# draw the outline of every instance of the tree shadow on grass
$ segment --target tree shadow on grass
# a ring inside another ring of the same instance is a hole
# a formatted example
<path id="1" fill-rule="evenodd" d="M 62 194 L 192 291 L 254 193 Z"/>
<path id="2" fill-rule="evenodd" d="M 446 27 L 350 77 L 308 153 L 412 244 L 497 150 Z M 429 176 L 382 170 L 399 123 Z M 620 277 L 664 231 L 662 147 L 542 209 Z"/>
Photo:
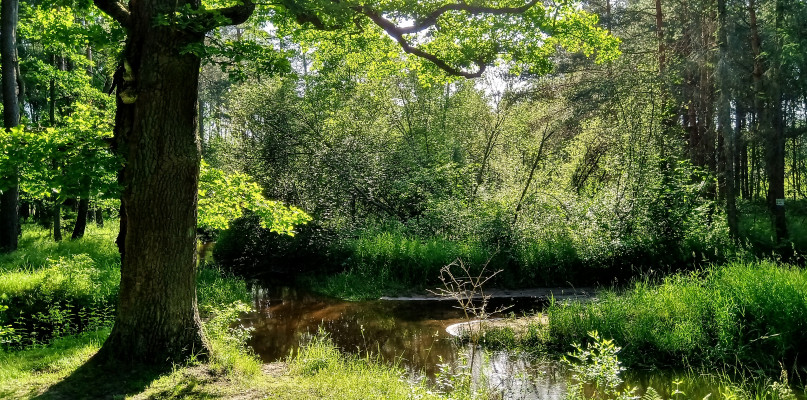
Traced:
<path id="1" fill-rule="evenodd" d="M 112 361 L 101 361 L 97 357 L 93 357 L 67 377 L 59 382 L 49 387 L 45 392 L 33 397 L 35 399 L 66 399 L 122 399 L 128 396 L 140 393 L 150 386 L 153 381 L 172 371 L 172 366 L 161 366 L 129 365 Z"/>

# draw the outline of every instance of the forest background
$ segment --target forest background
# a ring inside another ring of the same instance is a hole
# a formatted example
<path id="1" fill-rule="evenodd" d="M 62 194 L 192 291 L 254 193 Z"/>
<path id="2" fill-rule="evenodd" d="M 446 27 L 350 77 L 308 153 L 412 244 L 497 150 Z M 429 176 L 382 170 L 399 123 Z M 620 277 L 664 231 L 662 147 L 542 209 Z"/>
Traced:
<path id="1" fill-rule="evenodd" d="M 495 40 L 496 25 L 475 32 L 453 14 L 439 22 L 458 34 L 450 41 L 442 37 L 424 46 L 449 61 L 420 56 L 374 24 L 357 24 L 355 29 L 313 17 L 290 1 L 240 25 L 213 29 L 201 40 L 181 47 L 181 54 L 203 59 L 193 123 L 175 122 L 190 131 L 196 123 L 202 159 L 197 230 L 189 239 L 213 246 L 216 265 L 241 275 L 288 281 L 339 297 L 357 299 L 436 287 L 442 267 L 459 258 L 474 272 L 501 270 L 492 284 L 510 287 L 561 285 L 625 285 L 638 276 L 646 281 L 712 264 L 768 258 L 801 265 L 807 244 L 804 233 L 807 112 L 807 87 L 804 80 L 807 5 L 796 0 L 605 2 L 547 4 L 564 18 L 544 14 L 543 40 L 499 54 L 484 47 Z M 24 1 L 19 4 L 19 37 L 2 32 L 5 130 L 0 138 L 0 248 L 15 250 L 20 230 L 15 214 L 50 231 L 48 241 L 60 242 L 65 228 L 79 239 L 92 219 L 98 226 L 126 215 L 118 198 L 128 196 L 120 167 L 150 165 L 125 160 L 121 145 L 133 145 L 112 133 L 122 125 L 121 108 L 137 103 L 131 60 L 123 48 L 134 32 L 85 1 Z M 119 258 L 107 247 L 101 261 L 83 258 L 14 260 L 3 267 L 9 283 L 25 270 L 50 286 L 60 271 L 103 281 L 87 300 L 88 309 L 65 301 L 64 308 L 37 288 L 0 298 L 0 341 L 11 349 L 37 344 L 65 334 L 110 324 L 116 303 Z M 177 273 L 182 289 L 165 282 L 165 293 L 183 292 L 189 324 L 199 326 L 192 273 Z M 154 30 L 193 29 L 194 9 L 150 21 Z M 174 221 L 172 208 L 149 220 L 147 206 L 136 222 L 151 227 Z M 167 338 L 183 324 L 150 324 Z M 149 352 L 160 357 L 204 336 Z M 140 318 L 152 319 L 147 307 L 127 296 Z M 197 273 L 188 251 L 182 271 Z M 487 54 L 486 62 L 464 61 L 469 54 Z M 133 348 L 108 341 L 123 353 Z M 104 267 L 89 274 L 95 262 Z M 196 174 L 198 166 L 181 171 Z"/>
<path id="2" fill-rule="evenodd" d="M 294 238 L 270 232 L 247 215 L 227 231 L 227 222 L 200 220 L 200 233 L 209 240 L 220 236 L 215 258 L 224 266 L 242 272 L 325 274 L 332 278 L 309 280 L 324 292 L 371 280 L 375 292 L 434 283 L 440 267 L 460 256 L 479 268 L 487 262 L 504 271 L 499 283 L 522 286 L 619 282 L 650 270 L 670 272 L 749 254 L 798 260 L 806 245 L 801 232 L 804 215 L 805 131 L 807 89 L 800 74 L 805 65 L 805 5 L 800 2 L 586 2 L 582 6 L 600 17 L 598 24 L 621 40 L 619 58 L 603 50 L 600 58 L 561 50 L 544 64 L 522 69 L 504 59 L 478 79 L 462 80 L 443 73 L 431 63 L 408 55 L 380 29 L 323 31 L 276 21 L 248 23 L 211 32 L 204 45 L 186 49 L 203 55 L 198 116 L 203 159 L 215 170 L 243 174 L 258 183 L 263 195 L 300 208 L 313 218 Z M 114 81 L 124 32 L 108 17 L 87 3 L 21 2 L 19 46 L 22 129 L 4 135 L 3 176 L 20 175 L 22 214 L 50 227 L 57 241 L 64 225 L 80 238 L 88 217 L 97 219 L 117 213 L 116 161 L 110 150 Z M 242 207 L 235 205 L 227 219 L 238 216 Z"/>

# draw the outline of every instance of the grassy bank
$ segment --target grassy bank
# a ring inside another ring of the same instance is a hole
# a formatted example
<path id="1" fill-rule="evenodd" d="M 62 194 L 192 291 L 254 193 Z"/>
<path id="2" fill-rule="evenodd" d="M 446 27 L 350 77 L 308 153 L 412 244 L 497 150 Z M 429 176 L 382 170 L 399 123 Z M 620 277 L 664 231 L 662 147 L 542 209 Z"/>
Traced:
<path id="1" fill-rule="evenodd" d="M 234 221 L 229 230 L 221 233 L 213 255 L 220 266 L 244 275 L 299 277 L 301 283 L 318 292 L 337 297 L 355 300 L 432 289 L 440 285 L 439 269 L 459 258 L 475 272 L 487 263 L 489 271 L 503 270 L 491 284 L 499 287 L 514 288 L 570 285 L 624 285 L 635 279 L 653 274 L 653 278 L 678 272 L 700 270 L 712 264 L 722 264 L 735 260 L 775 259 L 790 262 L 803 262 L 800 254 L 807 253 L 806 229 L 807 201 L 793 201 L 788 204 L 788 224 L 792 242 L 774 243 L 767 209 L 762 203 L 741 201 L 738 206 L 740 210 L 740 245 L 731 240 L 723 217 L 713 205 L 700 207 L 686 215 L 667 215 L 669 210 L 661 208 L 638 219 L 612 220 L 598 208 L 591 210 L 584 207 L 537 220 L 523 219 L 514 224 L 507 214 L 464 211 L 460 220 L 445 218 L 437 222 L 376 220 L 355 226 L 326 226 L 326 221 L 316 221 L 301 227 L 295 237 L 278 235 L 260 227 L 258 222 L 247 217 Z"/>
<path id="2" fill-rule="evenodd" d="M 57 399 L 108 398 L 265 398 L 290 399 L 332 398 L 355 399 L 376 398 L 395 399 L 415 398 L 433 399 L 442 398 L 442 394 L 430 392 L 425 383 L 411 383 L 403 378 L 403 370 L 378 364 L 370 360 L 340 354 L 326 337 L 318 337 L 287 362 L 265 366 L 244 346 L 248 332 L 233 326 L 233 322 L 248 308 L 251 298 L 245 281 L 211 268 L 202 268 L 198 277 L 199 307 L 212 351 L 207 361 L 194 361 L 166 369 L 97 367 L 89 362 L 109 334 L 113 320 L 119 273 L 119 259 L 114 244 L 115 228 L 92 228 L 84 239 L 54 243 L 45 231 L 33 226 L 25 226 L 19 251 L 0 257 L 0 323 L 3 343 L 0 352 L 0 398 L 53 398 Z"/>
<path id="3" fill-rule="evenodd" d="M 548 310 L 549 336 L 554 343 L 571 343 L 584 341 L 589 331 L 597 331 L 605 337 L 612 338 L 623 345 L 622 358 L 631 365 L 718 365 L 733 366 L 740 364 L 743 368 L 780 371 L 780 364 L 790 367 L 807 351 L 807 272 L 800 268 L 768 262 L 736 263 L 709 269 L 701 273 L 678 274 L 666 278 L 660 283 L 639 282 L 623 293 L 605 292 L 596 303 L 557 305 Z"/>
<path id="4" fill-rule="evenodd" d="M 302 283 L 315 291 L 332 296 L 353 300 L 370 299 L 413 291 L 420 292 L 440 286 L 439 275 L 442 267 L 460 258 L 475 275 L 487 265 L 486 271 L 503 271 L 489 284 L 493 286 L 509 288 L 607 284 L 629 281 L 647 271 L 666 272 L 694 269 L 710 259 L 724 260 L 744 253 L 741 249 L 730 246 L 720 251 L 710 248 L 711 244 L 697 241 L 671 249 L 664 244 L 638 238 L 625 241 L 600 237 L 596 239 L 568 231 L 558 232 L 547 231 L 534 238 L 524 231 L 504 242 L 487 242 L 480 238 L 457 239 L 440 236 L 421 237 L 401 230 L 385 231 L 370 230 L 339 243 L 340 250 L 331 252 L 344 255 L 335 273 L 317 274 L 303 274 Z"/>
<path id="5" fill-rule="evenodd" d="M 659 282 L 640 281 L 623 290 L 601 292 L 593 302 L 555 303 L 547 309 L 543 318 L 530 320 L 517 329 L 500 326 L 487 332 L 483 340 L 490 347 L 521 347 L 531 350 L 553 350 L 563 353 L 571 350 L 571 343 L 589 343 L 589 333 L 596 331 L 601 337 L 611 339 L 621 346 L 620 358 L 627 366 L 649 368 L 701 368 L 753 372 L 764 371 L 770 375 L 777 375 L 782 369 L 803 372 L 803 356 L 807 350 L 807 271 L 801 268 L 767 261 L 750 263 L 734 263 L 709 268 L 703 271 L 677 274 L 664 278 Z"/>
<path id="6" fill-rule="evenodd" d="M 107 329 L 57 339 L 48 345 L 15 352 L 0 353 L 0 398 L 21 399 L 37 398 L 72 399 L 116 398 L 139 399 L 233 398 L 244 399 L 369 399 L 440 399 L 445 397 L 429 390 L 425 383 L 410 383 L 403 378 L 403 371 L 364 359 L 343 355 L 326 339 L 315 340 L 286 362 L 264 365 L 244 351 L 231 348 L 219 338 L 213 340 L 215 350 L 212 359 L 207 363 L 193 362 L 166 370 L 128 369 L 123 373 L 108 370 L 98 371 L 86 370 L 85 364 L 98 349 L 108 333 Z"/>
<path id="7" fill-rule="evenodd" d="M 492 284 L 509 288 L 625 282 L 649 270 L 669 272 L 699 267 L 708 262 L 723 262 L 745 252 L 733 244 L 722 221 L 699 214 L 690 221 L 672 223 L 675 229 L 660 230 L 655 217 L 644 222 L 616 223 L 583 208 L 564 211 L 553 208 L 553 218 L 542 215 L 540 221 L 526 218 L 513 222 L 512 215 L 502 209 L 494 212 L 477 204 L 455 216 L 448 215 L 435 219 L 415 219 L 404 222 L 387 219 L 378 219 L 347 225 L 325 220 L 312 222 L 301 227 L 294 237 L 279 235 L 261 227 L 255 215 L 247 215 L 232 222 L 229 229 L 219 235 L 213 253 L 218 264 L 236 273 L 248 276 L 295 276 L 316 291 L 343 298 L 364 299 L 439 286 L 439 269 L 459 258 L 475 272 L 487 264 L 489 270 L 503 270 Z"/>

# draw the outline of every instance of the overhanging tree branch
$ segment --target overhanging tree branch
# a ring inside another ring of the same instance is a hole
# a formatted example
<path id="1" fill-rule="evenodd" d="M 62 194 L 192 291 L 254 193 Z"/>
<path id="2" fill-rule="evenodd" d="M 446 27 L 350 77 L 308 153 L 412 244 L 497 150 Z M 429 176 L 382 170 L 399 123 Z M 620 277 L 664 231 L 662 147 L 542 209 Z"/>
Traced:
<path id="1" fill-rule="evenodd" d="M 397 28 L 401 33 L 406 34 L 416 33 L 435 25 L 438 19 L 447 12 L 452 11 L 463 11 L 471 15 L 478 15 L 482 14 L 495 15 L 520 14 L 525 12 L 537 4 L 539 0 L 533 0 L 519 7 L 503 7 L 499 8 L 493 7 L 477 6 L 464 3 L 454 3 L 441 6 L 423 18 L 415 22 L 414 26 Z"/>
<path id="2" fill-rule="evenodd" d="M 199 13 L 193 16 L 193 23 L 188 24 L 188 28 L 193 31 L 199 33 L 205 33 L 222 26 L 238 25 L 245 22 L 251 16 L 255 9 L 256 5 L 252 0 L 242 0 L 242 4 L 235 5 L 216 9 L 196 11 Z"/>
<path id="3" fill-rule="evenodd" d="M 397 41 L 405 52 L 427 60 L 431 62 L 444 71 L 452 75 L 468 78 L 473 78 L 480 77 L 487 68 L 487 64 L 481 60 L 476 61 L 479 66 L 478 71 L 472 72 L 466 72 L 454 67 L 450 65 L 444 60 L 433 54 L 413 46 L 404 37 L 405 32 L 402 30 L 408 28 L 400 28 L 391 21 L 385 18 L 378 11 L 363 7 L 357 7 L 353 9 L 365 15 Z"/>
<path id="4" fill-rule="evenodd" d="M 94 0 L 94 4 L 100 9 L 126 28 L 128 28 L 130 19 L 130 12 L 126 6 L 117 0 Z"/>
<path id="5" fill-rule="evenodd" d="M 531 0 L 527 3 L 518 7 L 492 7 L 473 5 L 462 2 L 447 4 L 439 7 L 424 17 L 417 20 L 412 26 L 402 27 L 397 26 L 394 22 L 384 17 L 380 11 L 364 6 L 353 7 L 353 10 L 366 16 L 398 42 L 405 52 L 427 60 L 446 72 L 452 75 L 468 78 L 475 78 L 481 76 L 487 68 L 487 62 L 481 57 L 474 61 L 478 66 L 478 70 L 474 72 L 467 72 L 450 65 L 438 56 L 411 45 L 404 35 L 417 33 L 437 25 L 438 18 L 451 11 L 461 11 L 471 15 L 479 15 L 483 14 L 494 15 L 522 14 L 538 4 L 540 0 Z"/>
<path id="6" fill-rule="evenodd" d="M 252 14 L 255 8 L 255 3 L 251 0 L 242 0 L 243 4 L 217 9 L 211 10 L 210 13 L 220 15 L 226 18 L 230 22 L 218 25 L 218 26 L 231 25 L 237 25 L 245 22 Z"/>

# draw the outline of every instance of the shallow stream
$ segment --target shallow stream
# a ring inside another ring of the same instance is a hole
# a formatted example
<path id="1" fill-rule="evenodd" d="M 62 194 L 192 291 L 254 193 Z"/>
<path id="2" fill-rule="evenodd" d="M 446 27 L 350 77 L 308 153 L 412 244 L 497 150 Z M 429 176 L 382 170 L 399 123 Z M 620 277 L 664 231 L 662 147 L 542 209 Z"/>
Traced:
<path id="1" fill-rule="evenodd" d="M 470 347 L 457 345 L 445 329 L 450 325 L 465 321 L 465 316 L 452 300 L 379 300 L 359 302 L 349 302 L 330 298 L 287 287 L 272 287 L 254 285 L 253 290 L 255 311 L 243 316 L 242 325 L 253 329 L 249 344 L 265 363 L 282 360 L 297 350 L 302 342 L 322 328 L 341 351 L 379 357 L 383 361 L 403 367 L 414 377 L 423 376 L 433 379 L 442 367 L 457 362 L 460 357 L 474 357 L 474 365 L 480 365 L 489 385 L 500 391 L 509 399 L 564 399 L 568 374 L 559 363 L 507 352 L 491 352 L 473 351 Z M 627 373 L 628 384 L 639 387 L 640 394 L 649 383 L 662 394 L 675 390 L 675 376 L 670 373 Z M 490 305 L 492 310 L 501 305 L 513 306 L 507 311 L 517 315 L 539 311 L 547 304 L 546 298 L 538 297 L 493 298 Z M 719 388 L 704 380 L 690 378 L 682 389 L 687 389 L 688 398 L 702 398 L 709 393 L 718 399 Z"/>

